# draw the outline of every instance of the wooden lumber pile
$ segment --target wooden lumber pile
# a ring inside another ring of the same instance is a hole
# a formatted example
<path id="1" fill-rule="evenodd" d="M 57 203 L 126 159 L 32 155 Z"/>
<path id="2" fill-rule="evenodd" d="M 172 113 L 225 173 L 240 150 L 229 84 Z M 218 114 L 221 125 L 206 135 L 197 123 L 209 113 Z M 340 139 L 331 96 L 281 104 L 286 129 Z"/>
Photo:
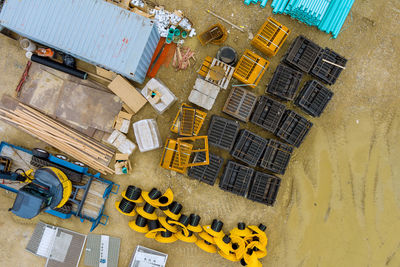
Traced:
<path id="1" fill-rule="evenodd" d="M 39 139 L 69 155 L 75 159 L 98 171 L 103 174 L 113 174 L 114 170 L 108 167 L 109 164 L 115 153 L 113 149 L 109 148 L 97 141 L 76 131 L 45 115 L 34 109 L 15 100 L 10 101 L 15 102 L 12 108 L 6 107 L 0 108 L 0 119 L 1 119 L 9 123 Z M 7 106 L 9 106 L 10 99 L 7 99 Z"/>

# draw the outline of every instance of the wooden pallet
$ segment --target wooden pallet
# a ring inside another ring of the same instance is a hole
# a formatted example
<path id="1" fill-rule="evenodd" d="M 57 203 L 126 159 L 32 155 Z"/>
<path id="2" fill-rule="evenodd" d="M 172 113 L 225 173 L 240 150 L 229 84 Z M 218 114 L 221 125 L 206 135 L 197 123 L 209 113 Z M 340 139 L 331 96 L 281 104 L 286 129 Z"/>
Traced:
<path id="1" fill-rule="evenodd" d="M 235 68 L 229 65 L 228 65 L 221 61 L 215 58 L 214 58 L 212 62 L 208 72 L 206 76 L 205 80 L 218 86 L 223 89 L 227 89 L 228 86 L 234 72 Z M 211 70 L 214 66 L 218 66 L 220 67 L 225 71 L 224 76 L 221 80 L 217 81 L 216 81 L 211 78 L 211 73 L 210 75 Z"/>

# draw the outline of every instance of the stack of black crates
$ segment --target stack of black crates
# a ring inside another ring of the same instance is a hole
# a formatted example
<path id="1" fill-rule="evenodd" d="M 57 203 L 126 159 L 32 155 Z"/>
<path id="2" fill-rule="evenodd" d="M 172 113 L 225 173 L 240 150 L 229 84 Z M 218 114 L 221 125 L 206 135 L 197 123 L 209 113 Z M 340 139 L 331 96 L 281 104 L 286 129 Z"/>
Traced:
<path id="1" fill-rule="evenodd" d="M 239 122 L 216 115 L 212 116 L 208 131 L 208 139 L 210 145 L 229 152 L 235 160 L 241 161 L 228 160 L 218 184 L 221 189 L 273 207 L 276 200 L 282 179 L 274 175 L 284 175 L 295 147 L 299 147 L 309 132 L 313 124 L 303 116 L 293 110 L 287 109 L 285 104 L 273 98 L 274 97 L 282 101 L 292 101 L 306 113 L 314 117 L 320 117 L 333 95 L 331 91 L 320 82 L 314 79 L 307 82 L 297 95 L 304 72 L 329 85 L 334 84 L 342 71 L 345 67 L 347 60 L 328 48 L 324 49 L 303 36 L 298 36 L 293 43 L 274 73 L 272 78 L 265 91 L 273 96 L 263 95 L 257 98 L 253 92 L 234 86 L 225 104 L 223 112 L 244 122 L 250 121 L 281 139 L 266 139 L 246 129 L 240 130 Z M 210 153 L 210 165 L 191 167 L 188 173 L 190 177 L 214 186 L 225 160 L 221 157 Z M 199 152 L 194 161 L 199 162 L 204 160 L 204 156 Z M 270 173 L 262 172 L 253 168 L 260 168 Z"/>

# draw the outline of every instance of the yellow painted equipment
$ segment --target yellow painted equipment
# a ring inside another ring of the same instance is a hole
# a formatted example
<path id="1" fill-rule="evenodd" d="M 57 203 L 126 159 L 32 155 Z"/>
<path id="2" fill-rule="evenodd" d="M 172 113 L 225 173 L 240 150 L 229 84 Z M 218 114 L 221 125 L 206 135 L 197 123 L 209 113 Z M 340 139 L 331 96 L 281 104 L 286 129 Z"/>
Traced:
<path id="1" fill-rule="evenodd" d="M 49 169 L 56 175 L 58 179 L 61 183 L 63 188 L 63 195 L 62 199 L 58 205 L 57 204 L 56 208 L 60 208 L 64 206 L 69 199 L 71 195 L 72 191 L 72 183 L 62 171 L 54 167 L 45 167 L 43 168 Z M 30 170 L 26 172 L 26 174 L 28 179 L 31 180 L 31 173 L 33 173 L 33 170 Z"/>
<path id="2" fill-rule="evenodd" d="M 184 155 L 184 157 L 180 156 L 178 157 L 179 161 L 179 167 L 189 167 L 207 165 L 209 164 L 209 155 L 208 136 L 195 136 L 191 137 L 185 137 L 179 138 L 177 139 L 178 145 L 178 151 L 179 155 Z M 196 153 L 200 153 L 202 152 L 206 153 L 205 154 L 205 161 L 201 162 L 190 162 L 190 158 L 195 157 Z M 188 145 L 192 146 L 189 151 L 188 149 Z M 186 157 L 187 153 L 189 154 L 188 159 Z M 200 148 L 195 144 L 200 144 Z"/>
<path id="3" fill-rule="evenodd" d="M 166 169 L 175 171 L 179 173 L 185 173 L 187 168 L 188 167 L 182 167 L 182 165 L 187 165 L 190 159 L 190 152 L 193 146 L 193 145 L 187 143 L 181 142 L 180 147 L 181 153 L 178 152 L 178 141 L 173 139 L 167 139 L 162 156 L 160 164 L 161 167 Z M 181 167 L 179 163 L 182 163 Z"/>
<path id="4" fill-rule="evenodd" d="M 199 34 L 198 38 L 200 42 L 203 46 L 209 43 L 215 44 L 218 45 L 222 44 L 227 38 L 227 32 L 226 28 L 222 25 L 218 23 L 211 26 L 205 31 Z"/>
<path id="5" fill-rule="evenodd" d="M 258 84 L 266 70 L 269 65 L 269 62 L 255 53 L 247 49 L 244 54 L 239 61 L 237 65 L 233 74 L 233 77 L 242 82 L 246 85 L 254 89 Z"/>
<path id="6" fill-rule="evenodd" d="M 206 77 L 208 73 L 213 60 L 213 58 L 209 56 L 207 56 L 203 62 L 202 65 L 198 71 L 198 74 L 205 78 Z"/>
<path id="7" fill-rule="evenodd" d="M 199 132 L 205 120 L 207 113 L 183 103 L 180 108 L 174 120 L 170 130 L 173 132 L 183 136 L 196 136 Z"/>
<path id="8" fill-rule="evenodd" d="M 264 54 L 270 57 L 276 55 L 276 54 L 282 46 L 285 41 L 290 33 L 290 30 L 285 26 L 280 23 L 271 17 L 268 18 L 251 41 L 252 46 L 263 52 Z"/>

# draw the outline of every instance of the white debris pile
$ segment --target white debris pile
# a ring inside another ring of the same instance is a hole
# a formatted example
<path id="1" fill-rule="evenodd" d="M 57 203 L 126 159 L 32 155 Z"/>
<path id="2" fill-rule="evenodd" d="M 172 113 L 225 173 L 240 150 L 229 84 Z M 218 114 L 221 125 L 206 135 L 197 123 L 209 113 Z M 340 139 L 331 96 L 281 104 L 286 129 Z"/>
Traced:
<path id="1" fill-rule="evenodd" d="M 131 0 L 130 3 L 131 6 L 134 6 L 143 8 L 145 6 L 145 2 L 144 4 L 143 0 Z"/>
<path id="2" fill-rule="evenodd" d="M 187 18 L 183 16 L 183 12 L 181 10 L 177 10 L 173 12 L 169 12 L 162 7 L 157 7 L 154 9 L 150 9 L 148 14 L 154 15 L 154 19 L 156 22 L 157 27 L 161 37 L 167 37 L 170 26 L 180 27 L 184 30 L 188 32 L 190 37 L 196 35 L 195 30 L 190 22 Z"/>

